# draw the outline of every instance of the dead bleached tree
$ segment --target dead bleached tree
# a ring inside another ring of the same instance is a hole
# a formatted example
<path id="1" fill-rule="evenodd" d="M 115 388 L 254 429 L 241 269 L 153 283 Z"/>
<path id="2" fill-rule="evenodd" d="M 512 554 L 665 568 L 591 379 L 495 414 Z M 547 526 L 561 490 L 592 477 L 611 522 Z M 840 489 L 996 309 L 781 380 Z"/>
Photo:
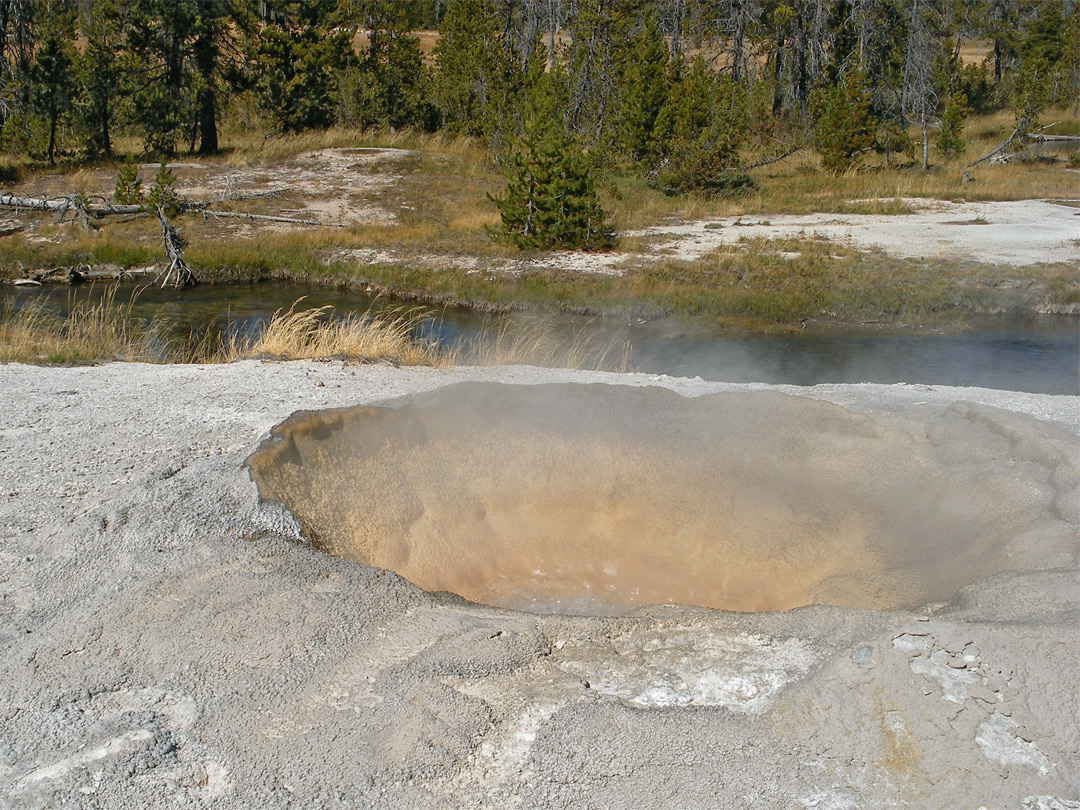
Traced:
<path id="1" fill-rule="evenodd" d="M 164 205 L 159 204 L 156 209 L 156 215 L 160 225 L 167 259 L 167 263 L 159 277 L 162 288 L 170 284 L 175 288 L 181 288 L 194 285 L 198 282 L 193 272 L 183 259 L 183 249 L 185 245 L 177 230 L 169 221 Z"/>
<path id="2" fill-rule="evenodd" d="M 0 206 L 12 208 L 16 210 L 52 212 L 60 214 L 61 219 L 69 213 L 77 213 L 81 209 L 87 215 L 97 218 L 103 218 L 111 215 L 143 213 L 142 207 L 137 205 L 98 205 L 90 204 L 76 195 L 51 198 L 18 196 L 6 191 L 0 195 Z"/>
<path id="3" fill-rule="evenodd" d="M 928 132 L 937 107 L 938 100 L 934 85 L 934 63 L 940 44 L 930 31 L 927 15 L 936 12 L 930 0 L 912 0 L 909 34 L 905 56 L 902 91 L 902 112 L 909 116 L 920 126 L 922 145 L 921 167 L 925 172 L 929 167 L 929 141 Z"/>

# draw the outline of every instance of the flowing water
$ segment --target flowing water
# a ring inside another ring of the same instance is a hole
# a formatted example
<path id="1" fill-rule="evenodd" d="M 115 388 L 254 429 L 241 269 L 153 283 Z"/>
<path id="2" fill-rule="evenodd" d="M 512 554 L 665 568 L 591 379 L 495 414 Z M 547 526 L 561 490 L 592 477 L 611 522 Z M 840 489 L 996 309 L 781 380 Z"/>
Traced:
<path id="1" fill-rule="evenodd" d="M 547 318 L 543 328 L 568 345 L 587 335 L 596 345 L 627 344 L 632 370 L 731 382 L 759 382 L 810 385 L 821 383 L 898 382 L 982 387 L 1052 394 L 1080 394 L 1080 318 L 1058 316 L 1012 315 L 977 317 L 965 331 L 947 334 L 868 328 L 835 328 L 780 335 L 722 334 L 707 328 L 664 320 L 636 323 L 568 316 Z M 247 285 L 206 285 L 183 291 L 142 287 L 132 308 L 135 318 L 162 318 L 180 335 L 210 331 L 246 333 L 264 323 L 276 310 L 286 309 L 303 297 L 302 307 L 332 305 L 336 314 L 400 308 L 404 305 L 357 293 L 287 284 L 251 284 Z M 468 311 L 419 307 L 431 317 L 420 328 L 425 337 L 466 347 L 461 360 L 470 361 L 469 347 L 481 334 L 500 324 L 500 319 Z M 101 296 L 105 287 L 95 286 L 22 289 L 0 286 L 0 305 L 43 300 L 62 313 L 75 301 Z M 124 304 L 136 287 L 123 287 L 115 299 Z"/>

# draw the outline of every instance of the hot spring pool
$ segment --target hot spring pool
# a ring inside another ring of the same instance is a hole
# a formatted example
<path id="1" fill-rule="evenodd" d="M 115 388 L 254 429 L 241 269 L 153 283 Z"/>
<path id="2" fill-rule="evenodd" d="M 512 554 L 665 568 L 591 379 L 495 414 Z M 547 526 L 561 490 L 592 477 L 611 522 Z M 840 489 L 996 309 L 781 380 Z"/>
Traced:
<path id="1" fill-rule="evenodd" d="M 1068 446 L 1033 419 L 959 402 L 930 422 L 880 422 L 827 402 L 776 393 L 726 393 L 687 398 L 662 388 L 575 384 L 517 385 L 466 382 L 385 406 L 298 413 L 279 426 L 248 462 L 262 497 L 285 503 L 311 542 L 331 554 L 394 571 L 427 591 L 449 591 L 475 602 L 537 612 L 618 616 L 638 606 L 673 603 L 739 611 L 773 611 L 818 604 L 890 609 L 944 601 L 975 580 L 1008 570 L 1037 570 L 1071 563 L 1077 504 L 1077 462 L 1060 448 Z"/>

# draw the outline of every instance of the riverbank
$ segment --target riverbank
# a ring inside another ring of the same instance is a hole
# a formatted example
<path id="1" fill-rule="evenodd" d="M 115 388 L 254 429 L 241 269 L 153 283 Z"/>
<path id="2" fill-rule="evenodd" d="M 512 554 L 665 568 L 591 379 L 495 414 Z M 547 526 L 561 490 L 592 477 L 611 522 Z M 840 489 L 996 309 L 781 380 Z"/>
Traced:
<path id="1" fill-rule="evenodd" d="M 971 461 L 1000 476 L 1050 463 L 1077 466 L 1078 398 L 927 386 L 739 386 L 660 377 L 512 368 L 400 369 L 342 363 L 247 361 L 226 366 L 115 364 L 82 368 L 0 367 L 0 642 L 0 803 L 22 808 L 94 803 L 111 808 L 153 806 L 423 808 L 605 806 L 713 808 L 718 796 L 739 796 L 747 808 L 851 806 L 1071 807 L 1079 797 L 1076 650 L 1079 602 L 1075 574 L 1075 531 L 1066 562 L 1029 550 L 1049 536 L 1017 538 L 1011 571 L 969 585 L 947 602 L 907 612 L 809 607 L 783 613 L 743 614 L 671 607 L 643 609 L 621 619 L 534 615 L 468 604 L 446 594 L 426 594 L 393 574 L 326 556 L 303 544 L 289 515 L 259 499 L 242 463 L 273 425 L 297 410 L 383 403 L 467 380 L 522 385 L 577 383 L 662 386 L 684 396 L 755 392 L 839 404 L 877 433 L 951 436 Z M 1075 479 L 1063 468 L 1032 492 L 1033 502 Z"/>
<path id="2" fill-rule="evenodd" d="M 247 330 L 178 329 L 159 313 L 140 318 L 136 307 L 141 289 L 135 288 L 127 300 L 117 301 L 118 285 L 105 288 L 99 296 L 69 300 L 66 314 L 52 311 L 44 298 L 21 301 L 5 300 L 0 311 L 0 363 L 78 364 L 117 360 L 131 362 L 176 363 L 228 363 L 251 357 L 272 357 L 283 360 L 335 358 L 402 365 L 449 366 L 454 352 L 416 334 L 423 317 L 414 313 L 399 311 L 348 313 L 331 319 L 332 306 L 297 307 L 299 300 L 268 314 L 254 328 Z"/>
<path id="3" fill-rule="evenodd" d="M 698 319 L 720 329 L 789 330 L 815 325 L 877 323 L 942 328 L 962 323 L 968 313 L 1072 311 L 1080 304 L 1080 287 L 1076 280 L 1076 172 L 1062 162 L 981 167 L 978 182 L 961 183 L 962 162 L 930 172 L 885 165 L 835 177 L 816 170 L 813 156 L 797 155 L 766 169 L 753 193 L 732 199 L 668 198 L 639 179 L 616 173 L 602 191 L 621 240 L 616 250 L 600 253 L 520 253 L 489 238 L 486 231 L 498 218 L 488 195 L 499 193 L 504 181 L 486 152 L 470 141 L 341 132 L 199 162 L 170 163 L 178 193 L 203 207 L 175 218 L 188 242 L 186 259 L 204 282 L 286 281 L 373 292 L 401 300 L 491 312 L 575 313 L 609 317 Z M 149 218 L 57 223 L 55 214 L 21 212 L 3 239 L 0 279 L 63 280 L 74 273 L 116 276 L 161 266 L 159 225 Z M 24 196 L 82 193 L 91 198 L 109 198 L 117 169 L 105 165 L 27 178 L 14 190 Z M 980 138 L 989 142 L 1003 123 L 995 122 Z M 147 180 L 155 167 L 141 167 Z"/>
<path id="4" fill-rule="evenodd" d="M 528 268 L 480 270 L 476 259 L 449 260 L 449 264 L 418 266 L 389 261 L 366 263 L 342 258 L 321 260 L 301 243 L 235 245 L 223 259 L 192 250 L 188 257 L 206 283 L 290 282 L 381 295 L 398 301 L 492 313 L 522 311 L 538 314 L 567 313 L 626 319 L 673 317 L 707 323 L 716 328 L 780 331 L 816 326 L 874 324 L 914 327 L 960 328 L 969 316 L 992 313 L 1042 313 L 1077 314 L 1080 310 L 1075 263 L 1059 262 L 1018 267 L 944 259 L 900 259 L 879 251 L 869 253 L 821 239 L 756 239 L 718 246 L 704 257 L 685 260 L 667 258 L 662 252 L 634 262 L 624 257 L 551 256 L 532 259 Z M 80 280 L 142 278 L 152 280 L 158 270 L 152 248 L 129 256 L 130 266 L 117 263 L 116 246 L 106 242 L 86 249 L 67 246 L 40 270 L 27 271 L 18 264 L 9 264 L 8 282 L 21 278 L 64 284 L 76 273 Z M 580 270 L 567 265 L 620 260 L 617 271 Z"/>

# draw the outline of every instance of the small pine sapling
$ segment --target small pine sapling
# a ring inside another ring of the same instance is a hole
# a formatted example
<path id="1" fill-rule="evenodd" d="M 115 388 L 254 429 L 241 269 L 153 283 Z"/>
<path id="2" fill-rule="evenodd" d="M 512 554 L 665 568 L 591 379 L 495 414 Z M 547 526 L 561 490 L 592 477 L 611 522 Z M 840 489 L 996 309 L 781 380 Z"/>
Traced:
<path id="1" fill-rule="evenodd" d="M 175 178 L 163 160 L 155 177 L 154 184 L 147 196 L 146 201 L 151 210 L 161 210 L 168 216 L 174 215 L 179 209 L 179 198 L 173 186 Z"/>
<path id="2" fill-rule="evenodd" d="M 842 83 L 835 86 L 820 86 L 811 93 L 810 100 L 811 113 L 814 124 L 814 135 L 821 157 L 823 168 L 835 172 L 842 172 L 855 165 L 860 155 L 873 147 L 876 141 L 878 122 L 871 109 L 871 95 L 865 73 L 856 69 L 844 74 Z"/>
<path id="3" fill-rule="evenodd" d="M 139 175 L 139 168 L 134 158 L 129 156 L 119 169 L 113 195 L 116 202 L 122 205 L 141 205 L 143 201 L 142 182 Z"/>
<path id="4" fill-rule="evenodd" d="M 521 249 L 603 250 L 614 246 L 614 232 L 597 197 L 588 158 L 573 138 L 567 134 L 561 116 L 556 115 L 555 97 L 550 87 L 550 76 L 537 78 L 522 136 L 508 163 L 508 187 L 502 196 L 490 198 L 498 208 L 501 216 L 500 227 L 488 230 L 492 237 L 510 242 Z"/>

